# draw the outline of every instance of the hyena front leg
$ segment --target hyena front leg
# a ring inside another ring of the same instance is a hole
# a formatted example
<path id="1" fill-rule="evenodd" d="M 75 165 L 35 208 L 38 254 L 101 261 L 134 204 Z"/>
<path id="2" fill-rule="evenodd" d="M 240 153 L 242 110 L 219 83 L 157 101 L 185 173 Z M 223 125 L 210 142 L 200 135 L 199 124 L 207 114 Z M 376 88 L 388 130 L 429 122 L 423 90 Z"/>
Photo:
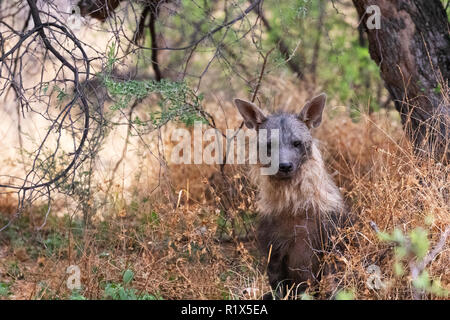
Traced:
<path id="1" fill-rule="evenodd" d="M 267 271 L 270 283 L 273 293 L 271 292 L 264 295 L 263 299 L 267 300 L 278 299 L 283 299 L 287 294 L 289 289 L 292 285 L 292 280 L 288 278 L 288 271 L 287 260 L 288 260 L 287 256 L 283 255 L 279 252 L 274 252 L 272 251 L 268 265 Z"/>

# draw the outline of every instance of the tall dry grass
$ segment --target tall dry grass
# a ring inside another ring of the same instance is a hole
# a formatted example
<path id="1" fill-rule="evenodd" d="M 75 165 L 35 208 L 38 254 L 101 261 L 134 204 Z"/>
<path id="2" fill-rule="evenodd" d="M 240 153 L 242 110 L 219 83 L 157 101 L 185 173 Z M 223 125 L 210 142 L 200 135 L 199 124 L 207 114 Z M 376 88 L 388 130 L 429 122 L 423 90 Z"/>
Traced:
<path id="1" fill-rule="evenodd" d="M 132 286 L 140 292 L 152 293 L 167 299 L 193 298 L 200 299 L 258 298 L 270 290 L 265 271 L 266 261 L 257 251 L 253 234 L 257 216 L 254 204 L 257 187 L 250 184 L 245 167 L 227 166 L 223 175 L 217 166 L 192 166 L 168 164 L 162 173 L 145 165 L 146 158 L 142 157 L 128 189 L 118 182 L 104 196 L 109 200 L 84 233 L 75 215 L 51 218 L 44 229 L 36 234 L 35 227 L 41 225 L 45 210 L 31 207 L 12 231 L 1 235 L 0 282 L 11 282 L 11 298 L 66 298 L 71 295 L 65 285 L 67 265 L 77 264 L 81 269 L 83 289 L 81 293 L 89 299 L 103 298 L 105 283 L 120 283 L 123 271 L 131 268 L 135 274 Z M 340 289 L 352 290 L 356 299 L 411 299 L 414 295 L 409 269 L 402 277 L 394 274 L 394 246 L 380 240 L 373 227 L 389 232 L 397 228 L 406 232 L 420 226 L 429 231 L 431 246 L 435 245 L 445 228 L 449 225 L 448 166 L 417 158 L 404 134 L 397 113 L 385 110 L 370 115 L 362 114 L 358 122 L 352 122 L 345 107 L 335 106 L 332 98 L 328 105 L 326 120 L 314 135 L 319 139 L 329 171 L 344 195 L 349 208 L 356 218 L 353 225 L 340 230 L 335 242 L 344 243 L 344 249 L 326 254 L 324 261 L 341 267 L 333 274 L 323 277 L 318 287 L 311 287 L 307 292 L 316 298 L 330 298 Z M 261 94 L 271 98 L 266 101 L 274 103 L 274 108 L 295 112 L 306 98 L 293 82 L 269 78 Z M 450 289 L 448 245 L 426 266 L 432 278 L 438 279 L 445 288 Z M 232 128 L 239 126 L 240 120 L 231 103 L 210 99 L 206 105 L 213 109 L 221 102 L 222 117 L 217 113 L 219 123 Z M 372 265 L 379 266 L 385 287 L 379 290 L 368 288 L 367 282 L 371 275 L 367 268 Z M 54 234 L 60 234 L 64 241 L 49 252 L 47 239 Z M 2 198 L 0 212 L 11 212 L 11 199 Z M 166 154 L 170 152 L 169 137 L 172 126 L 164 131 Z M 19 267 L 19 275 L 10 270 L 13 263 Z M 98 183 L 98 193 L 103 192 L 102 183 Z M 433 295 L 425 295 L 426 298 L 440 298 Z M 156 183 L 160 187 L 152 193 Z"/>

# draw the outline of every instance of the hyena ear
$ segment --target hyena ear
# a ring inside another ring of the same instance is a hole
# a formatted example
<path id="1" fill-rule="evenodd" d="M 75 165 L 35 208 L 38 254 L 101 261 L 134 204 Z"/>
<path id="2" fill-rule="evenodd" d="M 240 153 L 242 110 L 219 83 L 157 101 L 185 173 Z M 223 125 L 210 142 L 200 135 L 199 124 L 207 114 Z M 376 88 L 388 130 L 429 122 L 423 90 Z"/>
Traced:
<path id="1" fill-rule="evenodd" d="M 267 118 L 263 113 L 260 108 L 257 107 L 254 103 L 246 101 L 239 99 L 234 99 L 234 102 L 238 109 L 244 120 L 245 125 L 250 129 L 254 128 L 257 129 L 259 125 L 261 125 Z"/>
<path id="2" fill-rule="evenodd" d="M 326 101 L 327 97 L 325 93 L 321 93 L 321 94 L 315 97 L 306 103 L 299 115 L 299 119 L 305 123 L 309 128 L 316 128 L 321 124 L 322 120 L 322 116 Z"/>

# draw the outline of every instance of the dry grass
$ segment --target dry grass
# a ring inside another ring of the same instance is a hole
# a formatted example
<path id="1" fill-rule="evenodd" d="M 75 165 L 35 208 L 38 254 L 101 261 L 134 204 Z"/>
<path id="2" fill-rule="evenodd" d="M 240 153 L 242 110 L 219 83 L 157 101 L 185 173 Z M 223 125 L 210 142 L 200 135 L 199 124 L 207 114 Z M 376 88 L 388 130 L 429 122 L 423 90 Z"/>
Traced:
<path id="1" fill-rule="evenodd" d="M 343 231 L 340 236 L 348 240 L 347 250 L 340 259 L 345 265 L 345 270 L 339 276 L 342 286 L 355 289 L 356 297 L 362 299 L 411 299 L 413 290 L 408 272 L 402 277 L 395 276 L 393 266 L 394 262 L 392 245 L 380 241 L 373 227 L 373 223 L 382 231 L 392 232 L 396 227 L 405 233 L 419 227 L 429 230 L 432 246 L 436 243 L 450 222 L 448 192 L 450 186 L 448 178 L 448 166 L 428 161 L 421 161 L 414 157 L 410 144 L 405 140 L 398 122 L 393 121 L 391 116 L 379 116 L 378 118 L 364 117 L 361 123 L 353 124 L 346 120 L 332 122 L 332 126 L 325 127 L 321 133 L 328 152 L 328 162 L 332 170 L 336 170 L 336 180 L 341 187 L 352 210 L 357 216 L 357 222 L 353 227 Z M 441 281 L 449 289 L 448 262 L 450 257 L 448 247 L 445 248 L 429 266 L 430 275 Z M 366 269 L 373 264 L 380 267 L 383 281 L 387 284 L 386 288 L 378 291 L 371 290 L 365 285 L 369 275 Z"/>
<path id="2" fill-rule="evenodd" d="M 139 293 L 146 292 L 165 299 L 214 299 L 257 298 L 269 290 L 265 272 L 265 260 L 258 255 L 253 235 L 256 214 L 254 206 L 255 190 L 246 177 L 244 168 L 226 166 L 226 182 L 215 166 L 180 166 L 170 165 L 162 176 L 160 188 L 150 195 L 156 173 L 142 168 L 133 186 L 126 192 L 120 184 L 111 188 L 108 204 L 84 232 L 77 216 L 51 217 L 43 230 L 38 232 L 34 229 L 42 223 L 46 207 L 33 207 L 26 212 L 16 224 L 0 235 L 0 283 L 8 283 L 10 287 L 9 299 L 48 298 L 67 298 L 71 295 L 65 285 L 67 267 L 74 264 L 80 266 L 83 286 L 82 293 L 88 299 L 103 298 L 106 283 L 121 283 L 123 271 L 132 269 L 135 277 L 131 285 Z M 341 288 L 352 289 L 357 299 L 412 299 L 413 293 L 409 272 L 397 277 L 393 270 L 394 252 L 392 244 L 380 241 L 371 224 L 383 231 L 391 231 L 398 228 L 406 232 L 420 226 L 428 230 L 432 246 L 437 242 L 442 231 L 450 224 L 448 198 L 448 167 L 441 164 L 418 160 L 413 154 L 411 146 L 405 138 L 395 112 L 382 112 L 369 116 L 363 115 L 358 123 L 353 123 L 342 108 L 333 108 L 316 135 L 322 143 L 325 158 L 330 172 L 341 189 L 351 210 L 358 217 L 354 225 L 340 231 L 338 236 L 345 245 L 345 251 L 331 251 L 325 258 L 326 262 L 339 264 L 342 268 L 331 276 L 323 277 L 319 288 L 313 288 L 308 292 L 318 298 L 328 298 L 338 289 L 329 280 L 336 280 Z M 265 94 L 273 94 L 273 102 L 284 101 L 280 108 L 287 110 L 298 110 L 298 101 L 305 101 L 292 84 L 269 80 Z M 447 246 L 428 266 L 429 274 L 450 290 L 449 250 Z M 370 276 L 366 269 L 371 265 L 379 265 L 386 288 L 378 290 L 371 289 L 365 284 Z M 2 198 L 0 204 L 4 221 L 13 210 L 14 202 L 12 198 Z M 228 121 L 229 127 L 238 127 L 239 121 L 237 117 Z M 236 113 L 230 104 L 224 107 L 229 115 Z M 440 298 L 428 294 L 427 298 Z M 213 106 L 218 101 L 209 101 Z"/>

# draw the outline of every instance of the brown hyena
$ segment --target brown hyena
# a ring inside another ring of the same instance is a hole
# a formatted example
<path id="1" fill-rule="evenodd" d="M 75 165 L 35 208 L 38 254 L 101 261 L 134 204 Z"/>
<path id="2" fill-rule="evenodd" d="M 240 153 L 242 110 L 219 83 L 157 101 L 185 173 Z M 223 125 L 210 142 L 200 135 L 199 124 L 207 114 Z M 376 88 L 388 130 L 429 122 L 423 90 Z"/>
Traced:
<path id="1" fill-rule="evenodd" d="M 257 175 L 257 184 L 259 188 L 258 208 L 260 215 L 257 237 L 261 252 L 268 257 L 268 277 L 276 298 L 285 297 L 289 292 L 291 296 L 307 289 L 308 282 L 312 284 L 318 280 L 320 272 L 320 258 L 329 241 L 331 232 L 340 224 L 346 213 L 342 196 L 326 170 L 316 142 L 311 136 L 310 129 L 318 127 L 322 120 L 322 115 L 326 100 L 326 94 L 322 94 L 307 102 L 299 114 L 280 113 L 267 116 L 253 103 L 238 99 L 234 101 L 248 128 L 254 128 L 259 134 L 264 133 L 270 136 L 272 129 L 279 129 L 279 159 L 278 172 L 273 175 Z M 266 148 L 270 150 L 270 142 Z"/>

